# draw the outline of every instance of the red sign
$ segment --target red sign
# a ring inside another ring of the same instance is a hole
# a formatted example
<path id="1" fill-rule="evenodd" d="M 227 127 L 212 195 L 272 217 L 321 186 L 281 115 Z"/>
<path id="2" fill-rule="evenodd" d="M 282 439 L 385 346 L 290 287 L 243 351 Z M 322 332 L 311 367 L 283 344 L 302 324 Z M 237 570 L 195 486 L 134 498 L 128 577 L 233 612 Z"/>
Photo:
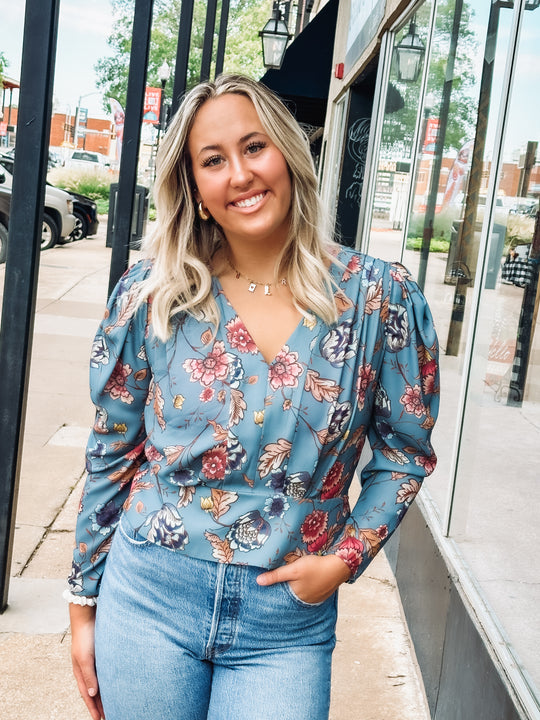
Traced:
<path id="1" fill-rule="evenodd" d="M 434 154 L 435 150 L 435 145 L 437 140 L 439 129 L 439 118 L 429 118 L 427 119 L 425 136 L 423 148 L 423 153 L 428 154 Z"/>
<path id="2" fill-rule="evenodd" d="M 8 123 L 6 122 L 0 122 L 0 136 L 5 136 L 7 135 L 7 131 Z"/>
<path id="3" fill-rule="evenodd" d="M 161 95 L 162 91 L 161 88 L 146 87 L 143 114 L 143 123 L 158 124 L 160 117 Z"/>

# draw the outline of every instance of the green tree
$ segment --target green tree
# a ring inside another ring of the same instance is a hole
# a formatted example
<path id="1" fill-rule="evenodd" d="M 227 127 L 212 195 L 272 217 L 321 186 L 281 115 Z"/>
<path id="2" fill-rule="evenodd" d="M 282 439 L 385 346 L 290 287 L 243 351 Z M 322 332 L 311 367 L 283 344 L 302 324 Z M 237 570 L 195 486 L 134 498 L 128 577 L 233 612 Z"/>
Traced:
<path id="1" fill-rule="evenodd" d="M 478 40 L 473 23 L 473 11 L 468 3 L 464 1 L 461 15 L 448 118 L 445 139 L 444 150 L 459 149 L 465 142 L 473 137 L 475 124 L 477 104 L 477 90 L 474 61 L 478 46 Z M 412 145 L 419 102 L 420 80 L 412 84 L 398 81 L 395 68 L 390 78 L 394 88 L 394 98 L 401 95 L 402 107 L 393 111 L 389 99 L 383 132 L 382 143 L 384 155 L 393 155 L 402 151 L 404 155 L 413 154 Z M 455 0 L 443 0 L 438 6 L 428 76 L 426 96 L 433 104 L 426 114 L 434 118 L 438 118 L 442 91 L 445 80 L 454 14 Z M 425 43 L 431 3 L 425 2 L 416 13 L 417 31 Z M 399 43 L 408 30 L 408 23 L 397 39 Z"/>
<path id="2" fill-rule="evenodd" d="M 224 67 L 225 72 L 242 72 L 258 79 L 263 73 L 261 45 L 258 33 L 270 15 L 272 7 L 272 0 L 231 0 Z M 125 107 L 134 6 L 134 0 L 111 0 L 115 19 L 112 32 L 108 39 L 111 55 L 100 59 L 96 65 L 97 84 L 106 96 L 114 97 Z M 165 60 L 172 68 L 175 62 L 181 4 L 181 0 L 157 0 L 154 5 L 154 12 L 148 70 L 147 85 L 159 87 L 158 70 Z M 199 81 L 207 3 L 202 0 L 195 0 L 187 79 L 188 90 Z M 215 59 L 221 4 L 219 2 L 213 49 Z M 171 77 L 167 87 L 173 87 L 175 77 Z"/>
<path id="3" fill-rule="evenodd" d="M 4 75 L 5 69 L 9 64 L 9 63 L 4 52 L 0 51 L 0 83 L 2 82 Z"/>

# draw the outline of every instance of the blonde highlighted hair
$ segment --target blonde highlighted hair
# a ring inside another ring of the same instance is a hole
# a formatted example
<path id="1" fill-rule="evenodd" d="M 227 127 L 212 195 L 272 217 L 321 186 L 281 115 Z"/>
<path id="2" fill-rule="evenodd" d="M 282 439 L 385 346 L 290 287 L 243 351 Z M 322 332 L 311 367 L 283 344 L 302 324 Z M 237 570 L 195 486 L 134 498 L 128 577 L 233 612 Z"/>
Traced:
<path id="1" fill-rule="evenodd" d="M 171 332 L 170 320 L 177 314 L 187 312 L 218 326 L 219 312 L 211 290 L 211 260 L 217 249 L 227 244 L 220 227 L 212 220 L 205 222 L 198 217 L 188 144 L 189 135 L 198 111 L 206 101 L 228 93 L 240 94 L 251 100 L 268 135 L 284 156 L 290 173 L 292 190 L 289 234 L 275 267 L 275 278 L 286 277 L 296 307 L 304 314 L 314 313 L 329 325 L 337 321 L 337 313 L 333 295 L 333 283 L 328 270 L 330 263 L 335 261 L 333 247 L 319 200 L 316 177 L 307 138 L 293 117 L 277 96 L 260 83 L 239 75 L 221 75 L 213 82 L 205 82 L 195 87 L 187 94 L 161 142 L 158 154 L 156 178 L 153 192 L 157 215 L 156 227 L 145 242 L 144 251 L 153 260 L 151 272 L 142 285 L 139 303 L 152 296 L 152 325 L 155 336 L 165 341 Z"/>

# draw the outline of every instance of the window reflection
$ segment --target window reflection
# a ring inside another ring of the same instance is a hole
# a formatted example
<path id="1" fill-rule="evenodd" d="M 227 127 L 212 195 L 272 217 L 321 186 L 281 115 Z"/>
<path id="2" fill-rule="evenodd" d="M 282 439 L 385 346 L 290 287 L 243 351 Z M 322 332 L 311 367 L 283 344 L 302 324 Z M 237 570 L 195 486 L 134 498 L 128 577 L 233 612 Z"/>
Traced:
<path id="1" fill-rule="evenodd" d="M 439 468 L 425 486 L 439 511 L 442 527 L 455 540 L 499 623 L 519 667 L 526 667 L 531 688 L 540 687 L 540 627 L 528 621 L 537 616 L 539 596 L 538 523 L 534 498 L 540 463 L 540 288 L 539 277 L 540 249 L 540 94 L 540 0 L 526 2 L 520 34 L 513 37 L 516 7 L 511 0 L 442 0 L 437 5 L 433 30 L 429 29 L 431 6 L 428 2 L 416 9 L 415 28 L 427 49 L 432 31 L 429 64 L 415 82 L 400 82 L 395 66 L 390 72 L 371 215 L 368 252 L 386 259 L 400 258 L 417 277 L 430 302 L 441 343 L 442 392 L 440 420 L 435 429 L 434 443 L 439 457 Z M 508 58 L 515 58 L 510 99 L 506 95 L 504 80 Z M 397 45 L 411 28 L 409 18 L 395 38 Z M 505 118 L 505 134 L 498 134 L 499 118 Z"/>
<path id="2" fill-rule="evenodd" d="M 402 79 L 403 63 L 396 49 L 405 46 L 427 44 L 432 3 L 428 1 L 417 8 L 413 18 L 409 18 L 395 37 L 393 59 L 389 77 L 375 183 L 375 192 L 371 215 L 371 223 L 369 237 L 369 253 L 392 261 L 401 257 L 404 231 L 407 215 L 411 170 L 416 152 L 416 133 L 418 109 L 420 101 L 425 53 L 417 55 L 418 66 L 408 79 Z M 412 42 L 410 29 L 417 39 Z"/>
<path id="3" fill-rule="evenodd" d="M 505 131 L 499 175 L 495 178 L 498 139 L 492 128 L 496 121 L 501 83 L 496 58 L 506 59 L 507 39 L 515 8 L 512 2 L 491 4 L 486 51 L 496 57 L 486 81 L 486 62 L 480 90 L 478 128 L 471 163 L 455 258 L 464 258 L 471 271 L 471 282 L 466 289 L 466 307 L 471 303 L 470 286 L 482 282 L 471 355 L 472 365 L 468 383 L 449 533 L 456 540 L 483 593 L 501 623 L 518 663 L 527 668 L 531 684 L 540 687 L 538 656 L 540 626 L 528 621 L 536 615 L 539 600 L 536 503 L 531 501 L 537 486 L 540 455 L 540 332 L 538 328 L 540 237 L 540 226 L 537 215 L 540 192 L 540 167 L 537 161 L 540 136 L 539 103 L 532 89 L 540 83 L 540 11 L 530 3 L 524 14 L 511 93 L 505 116 Z M 454 318 L 450 319 L 446 353 L 462 353 L 464 333 Z M 491 182 L 496 181 L 495 202 L 490 206 Z M 481 156 L 475 146 L 484 139 Z M 486 237 L 486 248 L 480 253 L 482 237 Z M 509 539 L 513 536 L 520 539 L 516 545 Z"/>

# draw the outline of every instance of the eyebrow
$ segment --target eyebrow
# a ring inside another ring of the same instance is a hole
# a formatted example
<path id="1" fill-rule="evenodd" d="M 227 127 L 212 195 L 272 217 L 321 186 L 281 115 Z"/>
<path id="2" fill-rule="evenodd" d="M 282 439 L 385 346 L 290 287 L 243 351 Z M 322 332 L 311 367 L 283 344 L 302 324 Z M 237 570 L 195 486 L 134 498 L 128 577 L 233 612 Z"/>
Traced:
<path id="1" fill-rule="evenodd" d="M 264 135 L 265 133 L 258 131 L 253 131 L 241 137 L 238 144 L 240 145 L 246 142 L 252 138 L 252 137 L 260 135 Z M 220 150 L 222 146 L 218 144 L 214 144 L 212 145 L 207 145 L 200 149 L 198 156 L 204 152 Z"/>

